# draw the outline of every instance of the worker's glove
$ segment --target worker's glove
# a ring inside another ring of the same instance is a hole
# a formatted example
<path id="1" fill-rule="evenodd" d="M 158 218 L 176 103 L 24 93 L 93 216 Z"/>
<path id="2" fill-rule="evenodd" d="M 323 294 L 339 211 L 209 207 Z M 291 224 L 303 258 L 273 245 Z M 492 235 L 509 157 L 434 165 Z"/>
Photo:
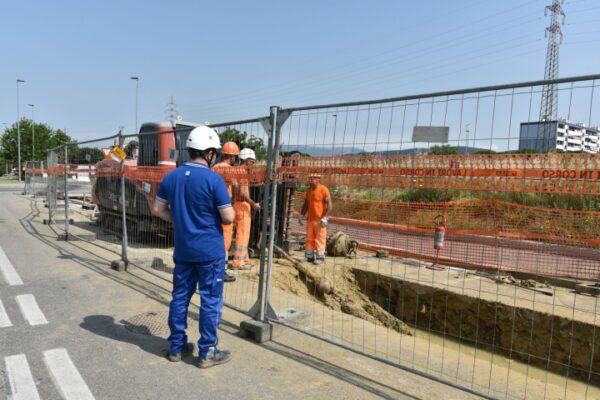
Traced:
<path id="1" fill-rule="evenodd" d="M 322 219 L 321 217 L 320 223 L 321 227 L 325 228 L 326 227 L 328 226 L 328 219 L 327 217 L 323 217 Z"/>

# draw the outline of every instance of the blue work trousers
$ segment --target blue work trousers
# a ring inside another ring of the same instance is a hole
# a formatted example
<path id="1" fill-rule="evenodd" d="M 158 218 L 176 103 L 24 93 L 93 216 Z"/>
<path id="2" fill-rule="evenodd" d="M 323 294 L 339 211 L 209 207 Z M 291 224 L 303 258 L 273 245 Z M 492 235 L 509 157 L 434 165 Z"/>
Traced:
<path id="1" fill-rule="evenodd" d="M 200 359 L 206 358 L 208 352 L 211 347 L 216 347 L 218 342 L 217 331 L 222 312 L 223 300 L 223 291 L 225 267 L 225 260 L 221 258 L 205 264 L 191 263 L 176 263 L 173 278 L 173 288 L 168 321 L 171 334 L 168 339 L 170 343 L 170 350 L 172 354 L 180 353 L 187 342 L 186 330 L 187 326 L 187 314 L 190 300 L 198 287 L 201 300 L 200 306 L 199 323 L 200 338 L 198 342 Z"/>

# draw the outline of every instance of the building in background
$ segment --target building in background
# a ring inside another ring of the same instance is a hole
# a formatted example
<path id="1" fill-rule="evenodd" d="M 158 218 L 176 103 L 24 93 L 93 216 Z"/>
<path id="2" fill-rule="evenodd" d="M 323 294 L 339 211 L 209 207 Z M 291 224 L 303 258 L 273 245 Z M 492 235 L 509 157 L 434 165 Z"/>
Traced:
<path id="1" fill-rule="evenodd" d="M 579 123 L 575 123 L 565 120 L 556 120 L 554 121 L 526 122 L 520 124 L 519 150 L 531 149 L 541 153 L 559 150 L 567 152 L 576 152 L 599 153 L 599 132 L 598 128 L 587 127 L 583 124 Z"/>

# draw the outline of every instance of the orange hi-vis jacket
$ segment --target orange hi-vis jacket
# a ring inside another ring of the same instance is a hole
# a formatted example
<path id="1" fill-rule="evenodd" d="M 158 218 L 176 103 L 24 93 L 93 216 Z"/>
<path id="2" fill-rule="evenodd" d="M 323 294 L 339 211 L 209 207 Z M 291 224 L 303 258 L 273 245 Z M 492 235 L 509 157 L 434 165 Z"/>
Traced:
<path id="1" fill-rule="evenodd" d="M 323 216 L 325 210 L 326 204 L 325 199 L 331 195 L 328 188 L 323 185 L 319 184 L 316 188 L 309 188 L 306 193 L 306 199 L 308 210 L 308 215 L 307 217 L 308 221 L 319 221 Z"/>

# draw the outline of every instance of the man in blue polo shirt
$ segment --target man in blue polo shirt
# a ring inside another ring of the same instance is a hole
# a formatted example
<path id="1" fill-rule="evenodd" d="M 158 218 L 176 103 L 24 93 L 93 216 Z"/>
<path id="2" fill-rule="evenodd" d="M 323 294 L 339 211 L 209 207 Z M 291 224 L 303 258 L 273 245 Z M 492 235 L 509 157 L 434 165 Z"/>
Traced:
<path id="1" fill-rule="evenodd" d="M 217 349 L 218 340 L 217 331 L 223 304 L 223 288 L 225 268 L 225 253 L 222 224 L 231 224 L 236 216 L 225 184 L 219 175 L 209 170 L 221 146 L 217 132 L 206 126 L 193 128 L 187 140 L 187 148 L 191 161 L 170 172 L 163 178 L 157 194 L 153 209 L 154 215 L 173 223 L 175 244 L 174 251 L 175 271 L 174 269 L 172 299 L 169 310 L 170 348 L 167 358 L 172 361 L 180 361 L 183 356 L 193 353 L 194 345 L 186 340 L 187 316 L 190 300 L 198 287 L 201 299 L 199 319 L 200 338 L 198 342 L 199 352 L 197 367 L 206 368 L 229 361 L 231 356 L 229 351 Z"/>

